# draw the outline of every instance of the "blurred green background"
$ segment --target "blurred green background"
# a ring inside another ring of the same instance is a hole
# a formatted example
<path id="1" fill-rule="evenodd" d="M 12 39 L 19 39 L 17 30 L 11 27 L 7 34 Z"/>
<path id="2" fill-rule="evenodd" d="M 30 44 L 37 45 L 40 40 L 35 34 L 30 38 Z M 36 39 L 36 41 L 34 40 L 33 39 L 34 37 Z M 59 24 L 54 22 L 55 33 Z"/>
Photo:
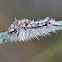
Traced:
<path id="1" fill-rule="evenodd" d="M 39 36 L 40 40 L 37 40 L 37 39 L 27 42 L 14 42 L 10 43 L 12 42 L 5 43 L 0 45 L 0 62 L 62 62 L 62 31 L 57 31 L 56 35 L 55 33 L 51 33 L 51 36 L 47 36 L 42 38 L 40 37 Z M 7 27 L 8 28 L 13 21 L 15 17 L 18 19 L 27 18 L 32 20 L 34 19 L 36 20 L 40 18 L 42 19 L 48 16 L 54 18 L 56 18 L 56 20 L 62 20 L 62 0 L 0 0 L 0 32 L 4 31 Z"/>

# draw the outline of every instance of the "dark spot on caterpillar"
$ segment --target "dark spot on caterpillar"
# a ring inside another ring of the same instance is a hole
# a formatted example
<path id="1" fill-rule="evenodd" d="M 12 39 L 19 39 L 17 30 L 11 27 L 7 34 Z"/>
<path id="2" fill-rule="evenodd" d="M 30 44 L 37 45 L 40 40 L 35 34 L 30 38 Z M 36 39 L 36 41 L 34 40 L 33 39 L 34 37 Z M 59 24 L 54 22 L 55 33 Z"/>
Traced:
<path id="1" fill-rule="evenodd" d="M 49 23 L 50 25 L 50 22 Z"/>
<path id="2" fill-rule="evenodd" d="M 14 32 L 16 33 L 17 31 L 14 27 L 14 31 L 8 32 L 10 33 L 7 34 L 12 34 Z"/>
<path id="3" fill-rule="evenodd" d="M 53 26 L 58 26 L 62 27 L 61 25 L 54 25 L 53 23 Z"/>
<path id="4" fill-rule="evenodd" d="M 19 33 L 19 31 L 17 34 L 18 37 Z"/>
<path id="5" fill-rule="evenodd" d="M 40 24 L 39 22 L 38 24 Z"/>

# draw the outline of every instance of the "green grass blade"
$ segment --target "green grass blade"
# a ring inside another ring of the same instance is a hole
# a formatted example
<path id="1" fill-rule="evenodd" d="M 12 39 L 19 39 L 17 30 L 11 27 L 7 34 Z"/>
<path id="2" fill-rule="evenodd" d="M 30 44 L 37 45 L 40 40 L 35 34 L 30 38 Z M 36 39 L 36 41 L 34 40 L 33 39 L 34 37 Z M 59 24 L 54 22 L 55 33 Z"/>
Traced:
<path id="1" fill-rule="evenodd" d="M 0 44 L 2 44 L 8 42 L 10 40 L 6 39 L 4 42 L 3 39 L 6 34 L 6 32 L 2 32 L 1 34 L 0 32 Z"/>

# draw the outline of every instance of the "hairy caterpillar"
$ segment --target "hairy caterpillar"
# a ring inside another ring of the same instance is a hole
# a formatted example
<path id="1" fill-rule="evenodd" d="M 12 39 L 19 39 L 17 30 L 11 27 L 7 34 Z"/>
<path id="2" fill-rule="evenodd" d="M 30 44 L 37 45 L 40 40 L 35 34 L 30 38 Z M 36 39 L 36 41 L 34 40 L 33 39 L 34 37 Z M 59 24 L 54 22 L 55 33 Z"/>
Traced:
<path id="1" fill-rule="evenodd" d="M 55 19 L 47 17 L 45 19 L 37 20 L 37 21 L 26 19 L 17 20 L 15 17 L 15 22 L 14 20 L 13 24 L 9 25 L 11 26 L 5 31 L 6 32 L 0 33 L 0 40 L 2 44 L 2 42 L 11 41 L 26 41 L 37 38 L 38 40 L 38 36 L 45 36 L 50 34 L 50 32 L 55 32 L 57 30 L 62 30 L 62 21 L 55 21 Z"/>

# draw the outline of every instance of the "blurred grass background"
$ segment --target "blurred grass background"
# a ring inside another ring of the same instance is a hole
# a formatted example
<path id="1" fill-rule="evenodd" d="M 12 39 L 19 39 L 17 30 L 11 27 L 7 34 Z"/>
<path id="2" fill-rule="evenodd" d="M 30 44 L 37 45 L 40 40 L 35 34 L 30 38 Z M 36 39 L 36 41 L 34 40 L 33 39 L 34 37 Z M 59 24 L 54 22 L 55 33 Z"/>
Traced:
<path id="1" fill-rule="evenodd" d="M 34 40 L 27 42 L 16 42 L 10 43 L 12 42 L 8 43 L 10 42 L 3 44 L 1 44 L 0 47 L 0 62 L 62 62 L 62 31 L 57 31 L 57 34 L 53 33 L 51 33 L 51 36 L 47 36 L 42 38 L 40 38 L 39 42 L 36 38 L 36 40 Z M 37 20 L 37 19 L 41 18 L 42 19 L 48 16 L 54 18 L 56 18 L 56 20 L 62 20 L 62 0 L 0 0 L 0 32 L 4 31 L 7 27 L 8 28 L 13 21 L 15 17 L 18 19 L 27 18 L 32 20 L 33 19 Z"/>

